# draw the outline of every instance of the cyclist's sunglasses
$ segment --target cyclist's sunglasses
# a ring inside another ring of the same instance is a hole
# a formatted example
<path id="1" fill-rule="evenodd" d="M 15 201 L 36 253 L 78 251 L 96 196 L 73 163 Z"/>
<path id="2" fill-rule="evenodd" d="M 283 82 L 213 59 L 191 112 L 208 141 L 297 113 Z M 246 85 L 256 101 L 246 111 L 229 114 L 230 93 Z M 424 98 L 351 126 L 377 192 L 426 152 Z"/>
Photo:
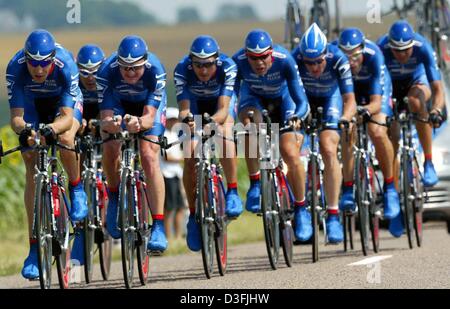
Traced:
<path id="1" fill-rule="evenodd" d="M 272 56 L 272 50 L 269 50 L 262 54 L 255 54 L 247 52 L 246 54 L 249 59 L 253 61 L 256 61 L 260 60 L 264 61 L 265 60 L 270 56 Z"/>
<path id="2" fill-rule="evenodd" d="M 206 68 L 208 69 L 212 67 L 216 64 L 216 61 L 203 62 L 197 61 L 192 61 L 192 64 L 196 67 L 200 69 L 202 68 Z"/>
<path id="3" fill-rule="evenodd" d="M 39 66 L 43 68 L 46 67 L 52 63 L 53 63 L 55 54 L 54 53 L 45 59 L 41 60 L 37 60 L 31 57 L 30 55 L 26 54 L 26 60 L 31 66 L 35 68 Z"/>
<path id="4" fill-rule="evenodd" d="M 93 70 L 89 70 L 83 69 L 80 68 L 79 71 L 80 76 L 84 78 L 89 78 L 91 76 L 97 77 L 95 76 L 97 76 L 98 68 Z"/>
<path id="5" fill-rule="evenodd" d="M 353 61 L 357 61 L 359 58 L 362 53 L 363 55 L 363 50 L 359 50 L 359 51 L 349 54 L 346 53 L 347 56 L 349 60 Z"/>
<path id="6" fill-rule="evenodd" d="M 320 58 L 313 60 L 309 60 L 303 59 L 303 63 L 310 66 L 317 65 L 318 65 L 322 64 L 325 60 L 325 56 L 321 56 Z"/>

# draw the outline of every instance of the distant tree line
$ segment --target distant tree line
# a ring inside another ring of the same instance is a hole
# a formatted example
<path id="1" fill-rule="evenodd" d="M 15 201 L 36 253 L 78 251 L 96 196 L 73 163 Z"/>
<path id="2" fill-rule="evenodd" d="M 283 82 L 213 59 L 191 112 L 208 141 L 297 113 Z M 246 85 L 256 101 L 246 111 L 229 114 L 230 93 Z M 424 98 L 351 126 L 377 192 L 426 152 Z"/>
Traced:
<path id="1" fill-rule="evenodd" d="M 146 25 L 159 23 L 157 18 L 151 14 L 144 11 L 136 4 L 125 2 L 116 2 L 109 0 L 79 0 L 81 11 L 81 27 L 102 26 L 119 25 L 123 26 L 134 25 Z M 58 0 L 40 0 L 36 1 L 24 0 L 0 0 L 0 10 L 13 12 L 20 20 L 27 16 L 31 16 L 37 27 L 48 28 L 57 28 L 72 27 L 75 25 L 68 23 L 66 17 L 70 9 L 66 7 L 68 1 Z"/>

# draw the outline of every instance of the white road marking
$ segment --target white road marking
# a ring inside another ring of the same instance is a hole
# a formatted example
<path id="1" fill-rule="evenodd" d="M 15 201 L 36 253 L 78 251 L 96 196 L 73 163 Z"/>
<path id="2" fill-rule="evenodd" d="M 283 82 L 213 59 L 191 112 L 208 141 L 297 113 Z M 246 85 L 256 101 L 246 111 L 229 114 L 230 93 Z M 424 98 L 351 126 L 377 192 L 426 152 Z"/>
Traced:
<path id="1" fill-rule="evenodd" d="M 376 256 L 364 259 L 360 261 L 346 265 L 349 266 L 357 266 L 373 264 L 381 261 L 387 259 L 392 258 L 392 255 L 387 255 L 383 256 Z"/>

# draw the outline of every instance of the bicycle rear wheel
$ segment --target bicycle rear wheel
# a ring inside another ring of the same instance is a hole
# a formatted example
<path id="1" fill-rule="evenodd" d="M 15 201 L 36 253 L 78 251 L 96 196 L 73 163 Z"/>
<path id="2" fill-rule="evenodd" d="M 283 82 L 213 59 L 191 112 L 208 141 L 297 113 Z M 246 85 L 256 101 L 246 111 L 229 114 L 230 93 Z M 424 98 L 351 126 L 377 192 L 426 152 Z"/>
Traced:
<path id="1" fill-rule="evenodd" d="M 53 244 L 53 250 L 54 252 L 56 247 L 57 254 L 55 255 L 56 259 L 57 270 L 59 283 L 61 289 L 65 289 L 69 288 L 71 264 L 70 258 L 71 254 L 70 245 L 70 229 L 71 225 L 70 220 L 68 213 L 68 207 L 66 203 L 67 199 L 63 190 L 59 186 L 59 199 L 60 197 L 59 216 L 55 212 L 56 226 L 56 234 L 54 239 L 56 240 Z"/>
<path id="2" fill-rule="evenodd" d="M 201 162 L 198 167 L 197 172 L 198 177 L 197 186 L 198 184 L 197 190 L 196 211 L 197 221 L 199 224 L 201 235 L 202 248 L 201 250 L 204 269 L 206 277 L 210 279 L 213 272 L 214 237 L 214 220 L 211 208 L 211 191 L 208 174 L 205 163 Z"/>
<path id="3" fill-rule="evenodd" d="M 281 236 L 281 243 L 283 251 L 284 258 L 287 266 L 292 268 L 293 254 L 293 244 L 295 236 L 292 226 L 292 217 L 293 211 L 289 194 L 288 184 L 281 170 L 277 170 L 278 185 L 279 209 L 279 216 Z"/>
<path id="4" fill-rule="evenodd" d="M 218 266 L 219 274 L 224 277 L 227 267 L 227 224 L 225 212 L 225 193 L 221 175 L 216 175 L 217 179 L 218 180 L 214 182 L 215 186 L 216 210 L 216 226 L 215 241 L 216 255 Z"/>
<path id="5" fill-rule="evenodd" d="M 149 256 L 147 253 L 147 244 L 150 237 L 149 211 L 150 211 L 149 205 L 149 201 L 147 195 L 146 185 L 142 176 L 137 185 L 138 200 L 139 222 L 139 227 L 137 237 L 137 258 L 139 278 L 142 285 L 146 285 L 148 279 L 149 269 Z"/>
<path id="6" fill-rule="evenodd" d="M 94 256 L 95 234 L 96 229 L 94 209 L 97 207 L 97 193 L 96 182 L 92 179 L 93 175 L 89 172 L 86 172 L 84 183 L 84 189 L 86 193 L 87 197 L 88 205 L 88 214 L 84 221 L 84 228 L 80 232 L 84 233 L 84 270 L 86 283 L 89 284 L 92 280 L 93 272 Z"/>
<path id="7" fill-rule="evenodd" d="M 376 176 L 374 168 L 371 162 L 369 167 L 370 179 L 369 186 L 370 202 L 369 209 L 370 227 L 373 249 L 375 253 L 379 253 L 379 232 L 380 212 L 377 205 L 377 198 L 378 194 L 377 193 L 375 184 L 376 180 Z"/>
<path id="8" fill-rule="evenodd" d="M 402 170 L 401 168 L 402 190 L 402 201 L 403 211 L 405 226 L 407 234 L 409 248 L 413 250 L 414 220 L 414 207 L 413 203 L 414 199 L 413 193 L 411 190 L 411 186 L 413 181 L 411 161 L 408 154 L 402 154 L 401 158 Z"/>
<path id="9" fill-rule="evenodd" d="M 50 197 L 49 189 L 43 175 L 39 174 L 36 179 L 34 210 L 34 215 L 35 219 L 34 221 L 35 237 L 37 238 L 38 256 L 39 280 L 41 289 L 48 289 L 51 287 L 52 271 L 52 227 L 51 220 Z"/>
<path id="10" fill-rule="evenodd" d="M 267 170 L 261 170 L 261 192 L 262 190 L 261 209 L 262 213 L 264 230 L 266 245 L 269 259 L 272 269 L 276 270 L 279 257 L 280 240 L 279 219 L 279 214 L 278 214 L 275 206 L 276 200 L 276 194 L 277 194 L 273 177 L 273 173 Z"/>
<path id="11" fill-rule="evenodd" d="M 135 229 L 134 218 L 134 192 L 131 183 L 131 176 L 128 169 L 124 168 L 122 171 L 119 195 L 119 225 L 121 232 L 121 244 L 122 266 L 125 284 L 126 288 L 131 288 L 133 284 L 134 266 L 134 261 L 136 249 Z"/>
<path id="12" fill-rule="evenodd" d="M 365 256 L 368 254 L 369 246 L 370 225 L 369 210 L 370 201 L 368 199 L 368 179 L 366 162 L 364 157 L 359 153 L 356 157 L 355 161 L 356 171 L 356 201 L 358 209 L 358 216 L 360 236 L 362 251 Z"/>

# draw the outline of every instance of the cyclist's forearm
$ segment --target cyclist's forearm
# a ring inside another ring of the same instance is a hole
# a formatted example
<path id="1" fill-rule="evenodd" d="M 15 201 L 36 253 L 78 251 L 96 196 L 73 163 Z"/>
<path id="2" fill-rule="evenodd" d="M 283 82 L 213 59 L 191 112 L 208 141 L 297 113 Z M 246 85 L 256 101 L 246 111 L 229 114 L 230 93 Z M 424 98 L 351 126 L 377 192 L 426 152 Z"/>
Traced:
<path id="1" fill-rule="evenodd" d="M 373 115 L 378 114 L 381 110 L 381 101 L 382 97 L 379 95 L 372 95 L 370 99 L 370 104 L 364 107 L 371 113 L 369 114 Z"/>
<path id="2" fill-rule="evenodd" d="M 25 128 L 26 124 L 26 123 L 23 117 L 23 113 L 24 113 L 23 109 L 19 108 L 14 108 L 12 109 L 11 110 L 11 117 L 10 122 L 12 130 L 17 134 L 18 134 Z"/>
<path id="3" fill-rule="evenodd" d="M 145 107 L 143 115 L 141 117 L 137 117 L 139 118 L 139 122 L 141 129 L 141 131 L 144 131 L 152 128 L 153 126 L 156 113 L 156 108 L 151 106 L 146 106 L 148 107 Z"/>
<path id="4" fill-rule="evenodd" d="M 355 116 L 357 110 L 356 105 L 355 97 L 353 93 L 348 93 L 350 94 L 344 94 L 343 97 L 343 117 L 348 120 L 349 120 Z"/>
<path id="5" fill-rule="evenodd" d="M 442 81 L 434 81 L 432 84 L 433 99 L 432 100 L 432 109 L 439 109 L 441 112 L 445 107 L 445 97 L 443 88 Z"/>
<path id="6" fill-rule="evenodd" d="M 178 102 L 179 110 L 179 121 L 182 121 L 189 115 L 190 111 L 190 101 L 188 100 L 183 100 Z"/>
<path id="7" fill-rule="evenodd" d="M 212 117 L 215 122 L 219 124 L 223 124 L 225 122 L 228 115 L 228 111 L 231 97 L 226 96 L 220 96 L 218 102 L 218 107 L 217 111 Z"/>

